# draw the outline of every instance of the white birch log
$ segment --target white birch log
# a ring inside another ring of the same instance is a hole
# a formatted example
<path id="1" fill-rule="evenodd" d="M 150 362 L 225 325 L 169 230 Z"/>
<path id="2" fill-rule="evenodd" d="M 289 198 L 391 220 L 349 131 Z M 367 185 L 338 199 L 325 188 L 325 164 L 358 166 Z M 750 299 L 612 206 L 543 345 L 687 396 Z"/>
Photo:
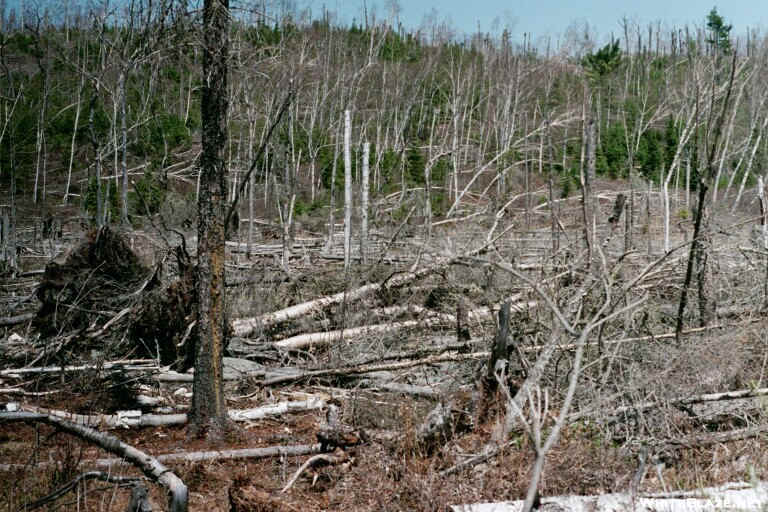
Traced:
<path id="1" fill-rule="evenodd" d="M 284 456 L 298 456 L 320 453 L 320 443 L 316 444 L 306 445 L 275 446 L 258 448 L 194 452 L 181 452 L 158 455 L 153 459 L 159 462 L 195 462 L 219 460 L 251 459 Z M 85 459 L 80 462 L 90 467 L 107 468 L 114 468 L 126 464 L 125 459 L 111 458 L 102 458 L 100 459 Z M 0 471 L 10 471 L 29 468 L 29 465 L 15 464 L 0 464 Z M 55 462 L 37 463 L 36 468 L 53 466 Z"/>
<path id="2" fill-rule="evenodd" d="M 638 512 L 712 512 L 730 510 L 764 510 L 768 503 L 768 484 L 758 481 L 755 485 L 744 483 L 730 483 L 720 487 L 703 488 L 697 491 L 656 494 L 641 494 L 634 496 L 628 493 L 619 493 L 590 496 L 563 496 L 542 498 L 539 510 L 546 511 L 597 512 L 631 511 Z M 454 512 L 518 512 L 523 510 L 523 500 L 504 502 L 455 505 L 450 508 Z"/>
<path id="3" fill-rule="evenodd" d="M 23 375 L 53 373 L 72 372 L 88 370 L 110 370 L 118 368 L 125 370 L 150 370 L 158 368 L 155 361 L 151 359 L 134 359 L 130 360 L 122 360 L 107 362 L 100 364 L 61 366 L 33 367 L 0 370 L 0 376 L 5 377 L 13 377 L 17 378 Z"/>
<path id="4" fill-rule="evenodd" d="M 462 258 L 474 255 L 496 240 L 495 239 L 482 246 L 469 251 L 465 254 L 448 257 L 414 271 L 399 273 L 382 282 L 368 284 L 353 290 L 341 292 L 288 307 L 278 311 L 255 317 L 236 319 L 232 323 L 234 337 L 246 337 L 252 334 L 258 328 L 268 328 L 290 320 L 296 319 L 344 302 L 350 303 L 361 299 L 383 289 L 393 289 L 398 288 L 448 266 Z"/>
<path id="5" fill-rule="evenodd" d="M 423 319 L 384 323 L 330 331 L 302 334 L 274 342 L 273 346 L 280 349 L 289 350 L 304 349 L 329 345 L 335 342 L 365 336 L 395 332 L 400 330 L 414 328 L 431 328 L 441 326 L 451 326 L 455 321 L 455 317 L 447 314 L 439 314 Z M 492 313 L 489 308 L 480 308 L 467 313 L 470 319 L 478 320 L 492 317 Z M 535 300 L 512 305 L 513 310 L 520 311 L 532 308 L 538 304 Z"/>
<path id="6" fill-rule="evenodd" d="M 33 406 L 23 406 L 22 408 L 27 412 L 46 415 L 52 417 L 59 418 L 78 425 L 97 426 L 104 429 L 123 428 L 134 428 L 152 426 L 184 425 L 187 421 L 187 414 L 143 414 L 140 410 L 124 411 L 119 411 L 115 414 L 109 415 L 104 414 L 88 415 L 74 414 L 66 411 L 45 409 Z M 298 401 L 288 401 L 265 405 L 257 408 L 245 409 L 233 409 L 228 411 L 229 416 L 232 421 L 250 421 L 272 417 L 294 412 L 301 412 L 322 409 L 327 405 L 323 399 L 311 397 L 306 400 Z"/>

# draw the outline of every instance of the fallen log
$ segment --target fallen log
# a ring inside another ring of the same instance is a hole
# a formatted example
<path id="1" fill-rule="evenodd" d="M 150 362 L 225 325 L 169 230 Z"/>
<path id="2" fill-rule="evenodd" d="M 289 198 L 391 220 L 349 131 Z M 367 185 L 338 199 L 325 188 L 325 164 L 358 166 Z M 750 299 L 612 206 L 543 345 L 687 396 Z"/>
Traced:
<path id="1" fill-rule="evenodd" d="M 618 493 L 590 496 L 564 496 L 541 498 L 540 510 L 566 510 L 570 512 L 611 512 L 621 510 L 631 510 L 637 512 L 711 512 L 727 510 L 763 510 L 768 503 L 768 484 L 763 481 L 754 484 L 742 483 L 730 483 L 720 487 L 703 488 L 697 491 L 656 494 L 645 494 L 633 495 L 629 493 Z M 454 512 L 520 512 L 523 508 L 523 500 L 505 502 L 456 505 L 449 507 Z"/>
<path id="2" fill-rule="evenodd" d="M 266 458 L 270 457 L 299 456 L 320 453 L 321 445 L 317 443 L 315 444 L 296 445 L 214 451 L 186 452 L 169 453 L 155 456 L 154 460 L 162 463 L 179 462 L 192 462 Z M 82 459 L 81 463 L 94 467 L 111 469 L 125 464 L 127 460 L 120 458 L 103 458 L 99 459 Z M 26 464 L 0 464 L 0 471 L 12 471 L 30 467 Z M 46 462 L 35 465 L 35 467 L 47 467 L 57 464 L 53 462 Z M 2 415 L 7 413 L 0 413 L 0 420 Z"/>
<path id="3" fill-rule="evenodd" d="M 186 486 L 179 477 L 157 459 L 121 441 L 117 438 L 109 434 L 101 432 L 86 426 L 77 424 L 52 415 L 28 412 L 0 412 L 0 422 L 40 422 L 45 423 L 96 445 L 109 452 L 121 457 L 121 459 L 114 459 L 128 462 L 140 469 L 146 476 L 166 488 L 169 496 L 169 508 L 171 512 L 186 512 L 188 500 L 188 491 Z"/>
<path id="4" fill-rule="evenodd" d="M 334 342 L 364 336 L 394 332 L 401 330 L 415 328 L 422 328 L 453 325 L 456 321 L 454 316 L 446 314 L 440 314 L 417 320 L 409 320 L 398 322 L 393 322 L 319 332 L 302 334 L 271 343 L 275 348 L 286 350 L 292 350 L 314 348 L 329 345 Z M 486 318 L 492 318 L 492 311 L 488 308 L 479 308 L 468 313 L 469 318 L 475 320 Z M 515 311 L 522 311 L 537 306 L 536 300 L 514 304 L 510 307 Z"/>
<path id="5" fill-rule="evenodd" d="M 707 394 L 698 395 L 690 397 L 676 398 L 664 401 L 652 401 L 613 408 L 609 416 L 599 419 L 605 424 L 613 423 L 621 420 L 624 416 L 668 405 L 675 406 L 687 406 L 704 403 L 717 401 L 750 398 L 754 398 L 768 395 L 768 388 L 760 388 L 756 389 L 747 389 Z M 571 420 L 585 417 L 585 416 L 604 413 L 604 408 L 600 408 L 589 411 L 579 412 L 571 416 Z"/>
<path id="6" fill-rule="evenodd" d="M 674 439 L 652 443 L 658 446 L 663 447 L 663 449 L 675 449 L 701 447 L 747 439 L 756 437 L 768 431 L 768 425 L 759 425 L 754 427 L 749 427 L 730 431 L 705 434 L 697 434 L 678 439 Z"/>
<path id="7" fill-rule="evenodd" d="M 73 372 L 87 370 L 110 370 L 114 369 L 131 370 L 152 370 L 158 368 L 154 359 L 131 359 L 129 360 L 121 360 L 106 362 L 99 364 L 93 364 L 61 366 L 32 367 L 0 370 L 0 376 L 9 377 L 19 377 L 23 375 L 36 374 L 52 373 Z"/>
<path id="8" fill-rule="evenodd" d="M 431 356 L 421 359 L 409 361 L 402 361 L 389 363 L 360 365 L 352 367 L 307 371 L 299 374 L 276 377 L 265 381 L 263 385 L 273 385 L 290 383 L 317 377 L 348 376 L 381 371 L 398 370 L 417 366 L 447 362 L 457 362 L 461 361 L 482 359 L 488 356 L 488 352 L 465 353 L 467 354 L 454 353 L 450 353 Z"/>
<path id="9" fill-rule="evenodd" d="M 6 317 L 0 318 L 0 326 L 10 326 L 20 324 L 32 320 L 36 315 L 36 313 L 26 313 L 24 314 L 18 315 L 10 317 Z"/>
<path id="10" fill-rule="evenodd" d="M 478 247 L 463 254 L 441 259 L 432 264 L 413 271 L 409 271 L 395 274 L 380 282 L 365 285 L 353 290 L 345 291 L 288 307 L 278 311 L 255 317 L 237 319 L 232 322 L 232 336 L 246 337 L 252 334 L 256 329 L 266 329 L 290 320 L 306 316 L 310 314 L 344 302 L 348 303 L 356 301 L 368 296 L 380 290 L 387 290 L 399 288 L 451 265 L 464 258 L 472 256 L 481 252 L 491 245 L 509 230 L 511 226 L 495 238 Z"/>
<path id="11" fill-rule="evenodd" d="M 26 411 L 58 418 L 80 425 L 97 426 L 108 429 L 119 428 L 129 428 L 166 426 L 187 424 L 187 414 L 143 414 L 140 410 L 120 411 L 112 415 L 101 414 L 95 415 L 87 415 L 75 414 L 65 411 L 44 409 L 33 406 L 22 406 Z M 289 401 L 266 405 L 261 407 L 248 409 L 233 409 L 228 411 L 230 419 L 237 422 L 257 420 L 289 413 L 315 410 L 324 408 L 327 404 L 324 400 L 310 396 L 307 400 L 299 401 Z"/>

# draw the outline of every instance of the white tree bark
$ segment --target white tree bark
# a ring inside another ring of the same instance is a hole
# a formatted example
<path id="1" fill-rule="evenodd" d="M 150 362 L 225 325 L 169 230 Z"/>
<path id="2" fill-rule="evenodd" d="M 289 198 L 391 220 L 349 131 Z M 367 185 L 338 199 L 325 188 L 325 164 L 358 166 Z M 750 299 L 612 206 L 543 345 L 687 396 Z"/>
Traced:
<path id="1" fill-rule="evenodd" d="M 97 425 L 101 428 L 111 429 L 116 428 L 134 428 L 152 426 L 166 426 L 187 424 L 187 414 L 143 414 L 140 410 L 120 411 L 114 414 L 81 415 L 59 410 L 51 410 L 30 406 L 24 406 L 25 412 L 40 414 L 61 419 L 79 425 Z M 316 397 L 311 397 L 306 400 L 280 402 L 249 409 L 235 409 L 227 411 L 232 421 L 249 421 L 262 419 L 290 413 L 323 409 L 326 405 L 326 401 Z"/>
<path id="2" fill-rule="evenodd" d="M 712 512 L 728 510 L 763 510 L 768 504 L 768 483 L 758 482 L 754 484 L 742 483 L 731 483 L 720 487 L 706 488 L 694 491 L 657 494 L 642 494 L 634 496 L 629 493 L 619 493 L 589 496 L 560 496 L 541 499 L 541 510 L 566 510 L 570 512 L 610 512 L 622 510 L 640 512 Z M 523 510 L 523 500 L 504 502 L 455 505 L 450 508 L 454 512 L 518 512 Z"/>
<path id="3" fill-rule="evenodd" d="M 360 255 L 362 264 L 367 264 L 368 227 L 369 190 L 369 171 L 370 143 L 366 141 L 363 146 L 362 178 L 361 181 L 361 217 L 360 240 Z"/>
<path id="4" fill-rule="evenodd" d="M 350 267 L 351 245 L 352 200 L 351 145 L 351 115 L 349 110 L 345 110 L 344 143 L 345 188 L 345 196 L 344 212 L 345 216 L 344 225 L 344 267 L 347 271 Z"/>

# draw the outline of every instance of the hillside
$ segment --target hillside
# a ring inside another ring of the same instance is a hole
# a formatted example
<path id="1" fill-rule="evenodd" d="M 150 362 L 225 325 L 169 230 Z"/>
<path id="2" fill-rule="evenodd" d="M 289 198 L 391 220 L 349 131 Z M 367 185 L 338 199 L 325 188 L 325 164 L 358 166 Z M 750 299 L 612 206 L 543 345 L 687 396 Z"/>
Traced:
<path id="1" fill-rule="evenodd" d="M 766 39 L 732 40 L 713 9 L 706 28 L 671 30 L 625 25 L 624 37 L 608 44 L 539 49 L 480 33 L 459 43 L 387 26 L 335 26 L 326 12 L 318 20 L 241 14 L 231 17 L 226 158 L 228 201 L 233 204 L 226 247 L 227 342 L 223 376 L 232 431 L 217 443 L 196 438 L 188 425 L 197 339 L 197 211 L 201 141 L 201 15 L 161 2 L 59 17 L 41 7 L 24 28 L 8 19 L 0 36 L 0 217 L 0 396 L 0 502 L 11 508 L 116 510 L 147 491 L 155 510 L 169 502 L 162 487 L 172 474 L 187 486 L 190 510 L 443 510 L 452 505 L 576 494 L 678 495 L 676 491 L 767 480 L 765 307 L 768 302 L 768 212 L 765 205 Z M 126 454 L 99 433 L 107 432 L 161 464 L 143 472 L 108 457 Z M 345 222 L 345 177 L 352 199 Z"/>

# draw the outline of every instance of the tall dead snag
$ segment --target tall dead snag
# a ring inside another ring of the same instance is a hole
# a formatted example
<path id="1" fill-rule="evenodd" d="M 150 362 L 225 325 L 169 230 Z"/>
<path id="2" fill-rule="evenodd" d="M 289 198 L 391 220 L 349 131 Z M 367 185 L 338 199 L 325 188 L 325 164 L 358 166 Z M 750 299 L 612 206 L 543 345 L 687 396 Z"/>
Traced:
<path id="1" fill-rule="evenodd" d="M 345 175 L 344 202 L 344 267 L 346 271 L 350 268 L 351 249 L 351 231 L 352 209 L 352 185 L 351 154 L 351 115 L 349 110 L 345 110 L 344 139 L 344 161 Z"/>
<path id="2" fill-rule="evenodd" d="M 361 186 L 361 205 L 360 250 L 361 264 L 367 264 L 368 238 L 368 219 L 369 197 L 369 168 L 370 142 L 363 143 L 363 160 Z"/>
<path id="3" fill-rule="evenodd" d="M 596 158 L 596 134 L 595 121 L 591 117 L 586 121 L 585 132 L 585 143 L 586 165 L 583 169 L 581 177 L 582 193 L 582 202 L 584 221 L 584 235 L 587 248 L 589 254 L 588 261 L 591 262 L 594 249 L 595 231 L 596 220 L 595 211 L 595 199 L 593 195 L 592 188 L 595 176 Z"/>
<path id="4" fill-rule="evenodd" d="M 198 205 L 198 332 L 195 355 L 194 391 L 190 415 L 192 431 L 199 435 L 205 432 L 214 437 L 222 433 L 228 423 L 223 388 L 223 351 L 226 344 L 225 269 L 225 211 L 227 190 L 225 157 L 228 101 L 227 85 L 229 42 L 229 0 L 205 0 L 203 12 L 203 79 L 201 105 L 202 137 L 202 152 L 200 160 L 200 190 Z"/>
<path id="5" fill-rule="evenodd" d="M 699 297 L 700 323 L 705 326 L 708 322 L 709 318 L 705 285 L 707 255 L 706 246 L 703 239 L 707 234 L 706 207 L 707 193 L 716 175 L 715 160 L 719 142 L 733 87 L 736 68 L 736 52 L 734 52 L 731 67 L 731 72 L 726 94 L 719 117 L 715 121 L 714 133 L 709 145 L 705 171 L 700 174 L 698 182 L 698 195 L 696 209 L 694 216 L 694 228 L 692 242 L 690 246 L 685 278 L 681 294 L 678 310 L 676 326 L 676 341 L 680 343 L 685 310 L 688 298 L 688 292 L 692 281 L 694 269 L 696 268 Z M 712 94 L 715 95 L 715 89 L 713 84 Z"/>

